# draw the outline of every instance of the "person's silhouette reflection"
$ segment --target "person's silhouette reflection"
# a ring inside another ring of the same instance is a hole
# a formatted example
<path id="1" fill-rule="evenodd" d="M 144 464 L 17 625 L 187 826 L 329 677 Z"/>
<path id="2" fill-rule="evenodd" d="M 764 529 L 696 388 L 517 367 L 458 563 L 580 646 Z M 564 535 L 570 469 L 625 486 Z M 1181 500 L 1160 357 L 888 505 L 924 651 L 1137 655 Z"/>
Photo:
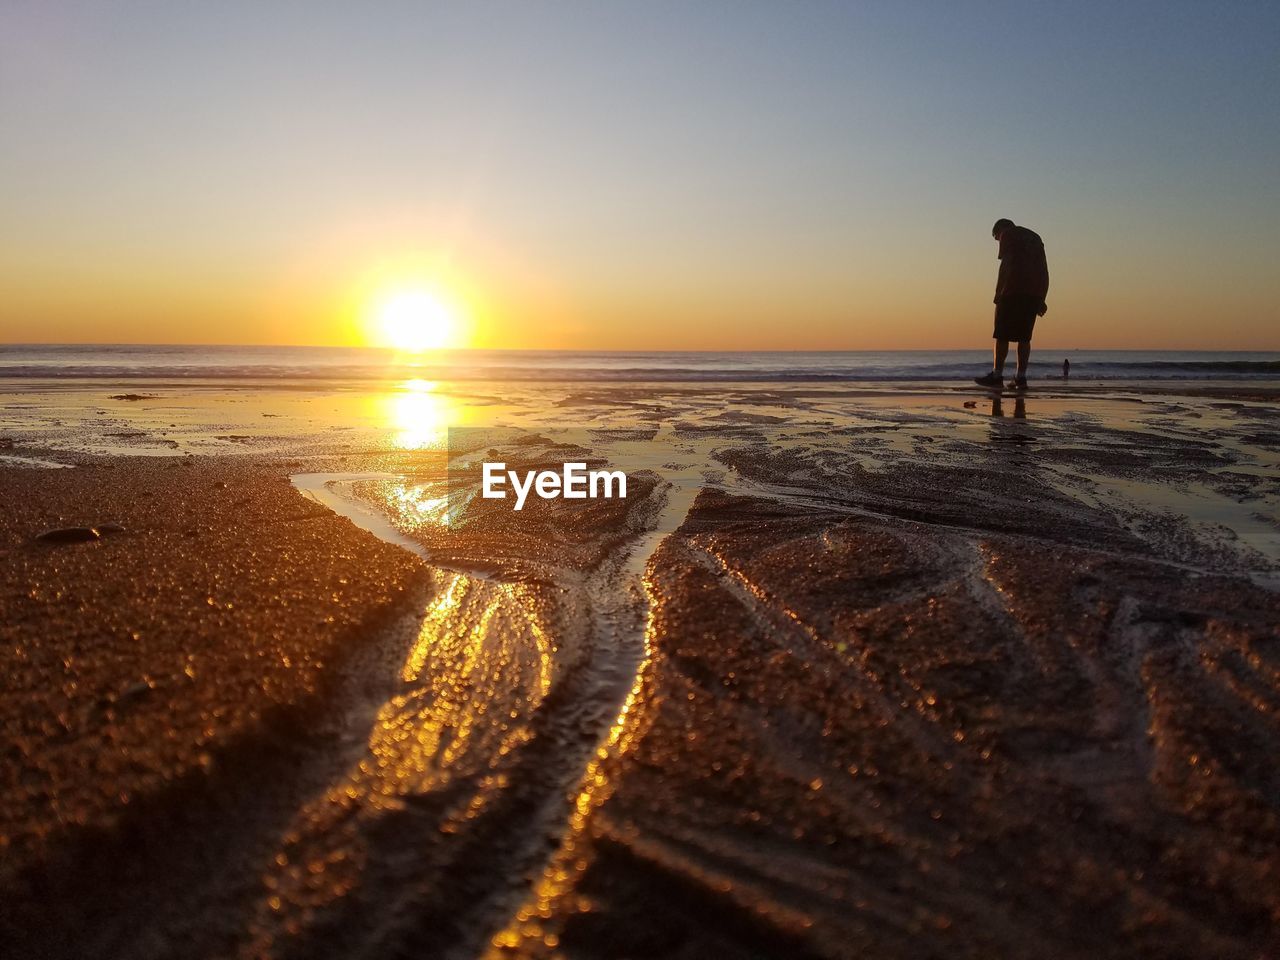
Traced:
<path id="1" fill-rule="evenodd" d="M 1026 419 L 1026 397 L 1020 394 L 1015 396 L 1012 416 L 1017 419 Z M 1003 418 L 1005 414 L 1001 396 L 993 396 L 992 402 L 991 416 Z"/>

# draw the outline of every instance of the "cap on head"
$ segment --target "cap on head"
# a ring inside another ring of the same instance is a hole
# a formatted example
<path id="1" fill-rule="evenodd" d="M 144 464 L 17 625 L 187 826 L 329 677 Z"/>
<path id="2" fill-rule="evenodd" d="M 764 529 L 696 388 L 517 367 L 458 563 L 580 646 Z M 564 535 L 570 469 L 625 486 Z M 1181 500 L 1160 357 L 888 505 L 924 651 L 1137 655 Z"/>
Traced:
<path id="1" fill-rule="evenodd" d="M 1006 218 L 1001 218 L 996 221 L 992 229 L 992 234 L 993 238 L 998 238 L 1000 233 L 1004 230 L 1015 225 L 1012 221 Z"/>

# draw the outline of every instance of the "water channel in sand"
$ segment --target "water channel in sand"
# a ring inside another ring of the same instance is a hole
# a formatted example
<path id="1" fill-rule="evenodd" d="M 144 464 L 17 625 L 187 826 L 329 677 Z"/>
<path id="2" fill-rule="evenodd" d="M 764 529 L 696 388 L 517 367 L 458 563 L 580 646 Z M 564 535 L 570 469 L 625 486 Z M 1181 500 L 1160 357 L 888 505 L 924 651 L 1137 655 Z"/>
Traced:
<path id="1" fill-rule="evenodd" d="M 681 524 L 705 478 L 699 471 L 676 467 L 634 508 L 644 524 L 593 571 L 556 570 L 553 587 L 563 595 L 549 604 L 538 586 L 444 563 L 360 494 L 361 486 L 375 480 L 438 525 L 446 521 L 447 497 L 421 494 L 422 480 L 380 472 L 294 474 L 291 482 L 305 496 L 430 563 L 435 587 L 413 628 L 416 636 L 399 663 L 383 660 L 367 667 L 391 676 L 373 687 L 389 693 L 372 718 L 367 743 L 336 775 L 330 787 L 298 815 L 264 881 L 271 894 L 259 915 L 252 949 L 267 951 L 274 932 L 304 932 L 311 918 L 345 894 L 356 881 L 347 865 L 354 855 L 360 873 L 374 870 L 376 821 L 384 813 L 440 805 L 437 831 L 456 835 L 459 849 L 483 845 L 497 861 L 490 886 L 467 910 L 468 920 L 451 949 L 458 956 L 474 955 L 508 924 L 544 874 L 553 874 L 555 852 L 564 847 L 601 790 L 596 771 L 600 759 L 620 747 L 622 731 L 646 655 L 649 606 L 644 570 L 666 533 Z M 487 810 L 511 805 L 510 815 L 496 814 L 485 824 Z M 536 757 L 535 772 L 519 761 L 521 752 Z M 385 925 L 395 926 L 397 905 L 392 899 Z M 406 835 L 399 855 L 414 842 Z"/>

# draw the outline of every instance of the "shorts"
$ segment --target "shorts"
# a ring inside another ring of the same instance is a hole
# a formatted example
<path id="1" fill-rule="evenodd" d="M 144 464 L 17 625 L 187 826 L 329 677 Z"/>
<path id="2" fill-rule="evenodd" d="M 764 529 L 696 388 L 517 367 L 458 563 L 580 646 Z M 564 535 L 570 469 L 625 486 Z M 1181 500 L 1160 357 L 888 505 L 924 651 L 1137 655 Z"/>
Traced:
<path id="1" fill-rule="evenodd" d="M 1030 297 L 1020 296 L 1011 296 L 1003 299 L 996 305 L 993 336 L 994 339 L 1021 342 L 1030 341 L 1040 305 L 1040 301 Z"/>

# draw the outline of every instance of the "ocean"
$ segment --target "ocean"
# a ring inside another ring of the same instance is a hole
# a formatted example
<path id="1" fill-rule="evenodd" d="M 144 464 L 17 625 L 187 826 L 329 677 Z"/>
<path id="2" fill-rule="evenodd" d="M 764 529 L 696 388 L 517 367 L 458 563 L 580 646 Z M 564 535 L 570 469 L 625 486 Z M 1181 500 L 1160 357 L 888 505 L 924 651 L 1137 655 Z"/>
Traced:
<path id="1" fill-rule="evenodd" d="M 438 381 L 719 382 L 920 382 L 963 381 L 990 369 L 990 351 L 691 352 L 456 350 L 414 355 L 373 348 L 156 345 L 0 345 L 0 378 L 217 380 L 380 381 L 419 379 Z M 1037 354 L 1031 363 L 1032 378 L 1061 377 L 1062 359 L 1070 359 L 1072 380 L 1280 380 L 1280 351 L 1236 352 L 1079 350 Z"/>

